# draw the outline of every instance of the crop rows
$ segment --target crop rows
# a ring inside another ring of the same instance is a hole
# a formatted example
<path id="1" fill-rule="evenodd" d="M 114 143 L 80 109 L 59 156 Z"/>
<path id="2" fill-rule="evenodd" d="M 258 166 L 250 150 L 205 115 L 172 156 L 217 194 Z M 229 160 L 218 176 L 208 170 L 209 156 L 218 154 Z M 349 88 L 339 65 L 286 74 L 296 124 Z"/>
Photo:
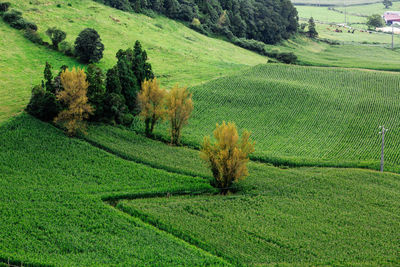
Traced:
<path id="1" fill-rule="evenodd" d="M 386 136 L 385 154 L 387 163 L 394 166 L 400 163 L 400 89 L 400 78 L 399 74 L 367 71 L 278 65 L 259 65 L 237 75 L 222 78 L 192 89 L 194 95 L 195 111 L 187 128 L 184 133 L 186 141 L 200 144 L 204 135 L 211 135 L 216 123 L 220 123 L 224 120 L 235 122 L 239 128 L 251 131 L 253 139 L 257 142 L 255 156 L 270 158 L 289 158 L 308 161 L 333 161 L 337 164 L 347 162 L 377 168 L 380 157 L 381 139 L 379 132 L 379 125 L 385 125 L 389 130 Z M 164 134 L 164 129 L 159 132 Z"/>

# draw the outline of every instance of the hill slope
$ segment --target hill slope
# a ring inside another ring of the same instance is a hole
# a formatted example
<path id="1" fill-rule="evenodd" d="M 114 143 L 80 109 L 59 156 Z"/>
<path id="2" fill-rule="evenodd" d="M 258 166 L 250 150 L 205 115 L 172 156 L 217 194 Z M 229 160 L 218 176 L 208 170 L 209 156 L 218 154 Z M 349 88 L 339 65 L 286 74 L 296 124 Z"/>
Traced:
<path id="1" fill-rule="evenodd" d="M 234 121 L 240 129 L 248 129 L 257 143 L 256 148 L 257 157 L 272 161 L 278 158 L 307 163 L 330 161 L 333 166 L 352 166 L 367 166 L 378 169 L 380 156 L 380 143 L 379 126 L 384 125 L 391 130 L 386 137 L 386 162 L 395 165 L 400 164 L 399 140 L 400 132 L 400 93 L 398 89 L 400 85 L 400 77 L 397 73 L 379 72 L 333 68 L 322 68 L 268 64 L 257 66 L 234 76 L 224 77 L 193 88 L 195 110 L 188 126 L 184 131 L 186 142 L 198 144 L 202 141 L 203 136 L 212 134 L 215 124 L 224 121 Z M 166 130 L 160 126 L 158 133 L 165 134 Z"/>
<path id="2" fill-rule="evenodd" d="M 45 34 L 47 28 L 56 26 L 68 32 L 67 40 L 72 43 L 81 30 L 87 27 L 93 27 L 99 32 L 105 45 L 104 57 L 98 66 L 106 69 L 114 65 L 116 61 L 115 55 L 118 50 L 133 47 L 135 40 L 140 40 L 147 52 L 156 74 L 160 79 L 163 86 L 171 86 L 176 83 L 192 85 L 234 72 L 248 66 L 266 62 L 267 58 L 220 40 L 207 37 L 189 29 L 180 23 L 161 17 L 152 18 L 139 14 L 132 14 L 124 12 L 102 5 L 90 0 L 78 1 L 70 1 L 72 8 L 63 3 L 61 8 L 56 7 L 59 1 L 20 1 L 12 0 L 12 7 L 22 11 L 26 18 L 38 24 L 40 34 L 45 40 L 50 41 Z M 36 45 L 24 39 L 21 32 L 11 28 L 0 19 L 0 51 L 2 55 L 0 62 L 0 93 L 6 97 L 0 99 L 0 122 L 23 109 L 29 99 L 32 84 L 37 84 L 42 78 L 45 61 L 49 61 L 56 70 L 64 64 L 70 66 L 79 65 L 76 61 L 57 52 Z M 116 23 L 112 18 L 120 20 Z"/>

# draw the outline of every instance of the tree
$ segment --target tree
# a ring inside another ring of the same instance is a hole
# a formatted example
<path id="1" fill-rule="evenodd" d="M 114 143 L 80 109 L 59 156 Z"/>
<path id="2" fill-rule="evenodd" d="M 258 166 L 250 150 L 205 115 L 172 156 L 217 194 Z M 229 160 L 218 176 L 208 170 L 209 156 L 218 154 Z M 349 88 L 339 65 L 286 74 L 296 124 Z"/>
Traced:
<path id="1" fill-rule="evenodd" d="M 313 17 L 311 17 L 308 22 L 308 30 L 307 34 L 310 38 L 314 38 L 318 36 L 318 32 L 316 31 L 316 27 Z"/>
<path id="2" fill-rule="evenodd" d="M 44 71 L 45 87 L 46 91 L 50 92 L 54 94 L 54 87 L 52 81 L 53 80 L 52 67 L 50 64 L 51 63 L 46 62 L 45 68 Z"/>
<path id="3" fill-rule="evenodd" d="M 7 12 L 9 8 L 11 5 L 11 3 L 7 2 L 1 2 L 0 5 L 0 13 L 5 12 Z"/>
<path id="4" fill-rule="evenodd" d="M 135 114 L 137 111 L 137 103 L 136 99 L 137 95 L 140 90 L 140 86 L 138 84 L 137 79 L 132 68 L 132 66 L 128 59 L 123 57 L 118 60 L 117 64 L 120 83 L 121 84 L 122 94 L 126 100 L 126 104 L 128 107 L 131 113 Z"/>
<path id="5" fill-rule="evenodd" d="M 168 118 L 170 122 L 171 144 L 179 145 L 180 141 L 181 131 L 183 126 L 186 125 L 189 118 L 193 110 L 193 106 L 192 95 L 188 91 L 186 87 L 179 88 L 176 84 L 167 95 L 166 99 L 167 113 Z"/>
<path id="6" fill-rule="evenodd" d="M 32 90 L 32 95 L 29 103 L 27 106 L 26 111 L 31 115 L 41 120 L 46 121 L 50 121 L 54 119 L 57 115 L 61 109 L 61 105 L 58 103 L 54 94 L 50 92 L 45 90 L 42 86 L 35 86 Z"/>
<path id="7" fill-rule="evenodd" d="M 254 144 L 249 139 L 250 133 L 246 131 L 243 132 L 241 140 L 239 142 L 239 136 L 236 127 L 234 123 L 227 123 L 224 122 L 220 125 L 217 124 L 214 133 L 215 143 L 211 143 L 210 137 L 205 137 L 201 149 L 201 156 L 209 165 L 215 179 L 214 186 L 220 189 L 223 194 L 228 193 L 233 183 L 245 178 L 248 174 L 247 163 L 249 159 L 248 155 L 254 152 Z"/>
<path id="8" fill-rule="evenodd" d="M 166 113 L 165 102 L 166 91 L 160 88 L 156 78 L 152 80 L 145 80 L 142 84 L 142 88 L 137 97 L 140 110 L 140 114 L 139 115 L 145 123 L 145 130 L 146 136 L 151 136 L 153 131 L 154 127 L 158 120 L 163 119 Z"/>
<path id="9" fill-rule="evenodd" d="M 101 41 L 100 37 L 96 30 L 90 28 L 86 28 L 80 33 L 75 41 L 75 54 L 82 62 L 87 63 L 95 63 L 101 60 L 103 56 L 104 46 Z"/>
<path id="10" fill-rule="evenodd" d="M 393 5 L 391 0 L 383 0 L 383 4 L 385 7 L 387 9 Z"/>
<path id="11" fill-rule="evenodd" d="M 367 23 L 366 23 L 369 29 L 374 29 L 378 27 L 382 27 L 384 24 L 384 22 L 382 18 L 379 14 L 374 14 L 376 15 L 372 15 L 367 18 Z"/>
<path id="12" fill-rule="evenodd" d="M 47 28 L 46 34 L 52 41 L 52 45 L 54 49 L 58 50 L 58 44 L 65 40 L 67 35 L 66 32 L 56 28 L 57 27 Z"/>
<path id="13" fill-rule="evenodd" d="M 133 52 L 132 65 L 135 75 L 140 86 L 141 84 L 145 79 L 150 80 L 154 78 L 154 73 L 153 73 L 151 64 L 147 62 L 148 59 L 146 51 L 142 49 L 141 43 L 137 40 L 135 43 Z"/>
<path id="14" fill-rule="evenodd" d="M 104 101 L 105 89 L 104 82 L 105 76 L 102 69 L 93 64 L 90 64 L 87 69 L 86 72 L 87 81 L 89 84 L 87 91 L 87 95 L 89 104 L 94 108 L 94 112 L 91 118 L 92 119 L 97 121 L 101 119 L 104 115 Z"/>
<path id="15" fill-rule="evenodd" d="M 67 109 L 60 112 L 54 120 L 55 123 L 60 123 L 66 128 L 68 136 L 75 136 L 78 131 L 84 132 L 86 126 L 85 119 L 89 119 L 89 115 L 93 113 L 93 108 L 88 104 L 87 91 L 89 84 L 87 83 L 85 71 L 79 68 L 77 69 L 73 68 L 72 71 L 66 70 L 61 73 L 61 80 L 64 90 L 58 93 L 57 99 L 67 105 Z"/>

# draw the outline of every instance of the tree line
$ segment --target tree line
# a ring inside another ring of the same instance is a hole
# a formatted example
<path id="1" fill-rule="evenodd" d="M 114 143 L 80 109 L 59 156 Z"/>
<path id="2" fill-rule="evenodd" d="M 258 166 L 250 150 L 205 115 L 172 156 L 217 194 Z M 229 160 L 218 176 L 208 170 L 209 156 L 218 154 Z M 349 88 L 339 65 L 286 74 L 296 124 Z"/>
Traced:
<path id="1" fill-rule="evenodd" d="M 170 18 L 183 21 L 190 25 L 190 27 L 204 34 L 216 34 L 226 36 L 230 41 L 235 41 L 240 38 L 257 40 L 269 44 L 274 44 L 284 39 L 287 39 L 296 33 L 298 25 L 298 16 L 297 11 L 290 0 L 182 0 L 94 0 L 96 1 L 124 11 L 129 11 L 140 12 L 148 14 L 154 12 L 165 15 Z"/>

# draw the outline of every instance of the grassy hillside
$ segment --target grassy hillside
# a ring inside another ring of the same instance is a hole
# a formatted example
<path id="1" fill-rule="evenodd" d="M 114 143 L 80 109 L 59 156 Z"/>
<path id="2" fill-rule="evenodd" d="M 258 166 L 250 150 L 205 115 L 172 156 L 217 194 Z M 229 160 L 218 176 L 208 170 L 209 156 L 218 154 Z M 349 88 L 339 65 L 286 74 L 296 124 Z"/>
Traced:
<path id="1" fill-rule="evenodd" d="M 256 156 L 273 161 L 280 158 L 303 164 L 314 164 L 325 161 L 338 166 L 368 166 L 372 168 L 379 168 L 380 146 L 379 126 L 384 125 L 391 130 L 387 135 L 386 150 L 386 162 L 397 170 L 400 163 L 399 142 L 399 97 L 400 76 L 396 73 L 378 72 L 357 70 L 278 65 L 269 64 L 258 66 L 234 76 L 226 77 L 192 88 L 195 106 L 194 114 L 184 132 L 185 142 L 199 144 L 204 135 L 211 135 L 216 123 L 224 121 L 235 121 L 239 128 L 250 130 L 256 142 Z M 166 128 L 161 127 L 156 131 L 163 136 L 167 134 Z"/>
<path id="2" fill-rule="evenodd" d="M 382 1 L 376 0 L 348 0 L 344 1 L 340 0 L 292 0 L 292 3 L 296 5 L 300 5 L 321 6 L 343 6 L 345 2 L 346 4 L 347 6 L 358 5 L 367 5 L 377 3 Z"/>
<path id="3" fill-rule="evenodd" d="M 0 127 L 0 217 L 0 262 L 4 262 L 9 258 L 15 263 L 46 265 L 91 266 L 120 264 L 127 265 L 165 264 L 178 265 L 198 265 L 222 263 L 219 259 L 136 219 L 128 217 L 114 210 L 101 200 L 106 197 L 130 194 L 143 194 L 169 192 L 188 190 L 194 191 L 205 190 L 212 191 L 206 180 L 166 172 L 123 160 L 78 140 L 65 137 L 63 133 L 51 126 L 24 115 Z"/>
<path id="4" fill-rule="evenodd" d="M 80 31 L 87 27 L 92 27 L 98 30 L 106 47 L 104 59 L 99 64 L 105 69 L 110 67 L 116 62 L 115 53 L 121 48 L 133 47 L 134 42 L 139 39 L 147 51 L 156 74 L 160 79 L 163 86 L 171 86 L 176 83 L 191 85 L 231 73 L 248 66 L 267 62 L 266 58 L 226 42 L 204 36 L 193 31 L 179 23 L 162 17 L 150 18 L 143 15 L 125 13 L 96 3 L 90 0 L 80 1 L 70 1 L 72 8 L 60 1 L 22 1 L 10 1 L 13 7 L 24 12 L 24 16 L 37 23 L 39 27 L 39 32 L 45 40 L 50 41 L 44 33 L 48 27 L 57 26 L 68 32 L 67 40 L 73 42 Z M 0 93 L 4 96 L 0 100 L 0 122 L 1 122 L 21 111 L 26 105 L 29 99 L 32 85 L 40 83 L 43 75 L 44 64 L 48 60 L 56 70 L 64 64 L 69 66 L 80 65 L 75 60 L 45 47 L 38 46 L 25 39 L 20 31 L 11 28 L 0 19 L 0 52 L 2 56 L 0 60 Z M 120 19 L 120 23 L 114 22 L 110 17 Z M 56 7 L 57 3 L 61 3 L 62 8 Z"/>
<path id="5" fill-rule="evenodd" d="M 175 82 L 191 85 L 233 72 L 245 66 L 265 63 L 267 59 L 254 53 L 217 39 L 209 38 L 190 29 L 175 21 L 159 16 L 151 18 L 141 14 L 132 14 L 117 10 L 97 3 L 91 0 L 75 0 L 67 1 L 73 6 L 68 6 L 65 2 L 54 0 L 49 1 L 41 0 L 30 1 L 26 0 L 22 1 L 11 0 L 13 7 L 23 11 L 25 17 L 37 23 L 41 35 L 48 40 L 44 33 L 48 27 L 57 26 L 68 33 L 67 40 L 73 43 L 80 31 L 87 27 L 95 28 L 99 33 L 105 46 L 104 58 L 100 63 L 100 67 L 109 68 L 116 63 L 115 55 L 118 50 L 133 47 L 135 41 L 140 40 L 147 52 L 156 74 L 166 86 L 172 86 Z M 56 6 L 61 3 L 61 7 Z M 121 21 L 117 22 L 112 19 Z"/>
<path id="6" fill-rule="evenodd" d="M 30 96 L 32 85 L 40 83 L 43 76 L 44 62 L 48 61 L 57 69 L 63 65 L 79 65 L 75 60 L 61 55 L 58 53 L 44 47 L 40 47 L 33 44 L 24 38 L 20 32 L 11 28 L 0 20 L 0 92 L 1 96 L 0 101 L 0 122 L 1 122 L 21 111 L 25 107 Z"/>

